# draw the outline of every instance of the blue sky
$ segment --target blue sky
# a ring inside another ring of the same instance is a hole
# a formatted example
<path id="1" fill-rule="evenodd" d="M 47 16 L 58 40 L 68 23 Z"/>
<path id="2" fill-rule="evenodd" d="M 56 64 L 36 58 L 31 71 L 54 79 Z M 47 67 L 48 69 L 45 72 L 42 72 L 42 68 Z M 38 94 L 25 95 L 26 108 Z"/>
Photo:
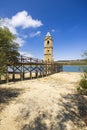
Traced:
<path id="1" fill-rule="evenodd" d="M 53 49 L 54 58 L 55 60 L 59 60 L 76 59 L 82 58 L 82 54 L 84 50 L 87 50 L 87 0 L 3 0 L 1 1 L 0 2 L 0 15 L 1 19 L 0 22 L 0 26 L 7 26 L 10 30 L 10 31 L 16 35 L 17 35 L 17 39 L 15 40 L 19 43 L 20 47 L 20 51 L 22 55 L 23 54 L 41 59 L 43 59 L 44 51 L 44 38 L 47 32 L 49 31 L 54 39 L 53 43 L 54 51 Z"/>

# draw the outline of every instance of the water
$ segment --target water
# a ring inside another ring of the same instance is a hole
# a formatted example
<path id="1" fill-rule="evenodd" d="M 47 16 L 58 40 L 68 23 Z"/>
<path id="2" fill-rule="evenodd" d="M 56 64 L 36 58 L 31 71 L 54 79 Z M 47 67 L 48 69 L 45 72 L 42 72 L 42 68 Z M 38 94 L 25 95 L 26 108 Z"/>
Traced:
<path id="1" fill-rule="evenodd" d="M 87 69 L 87 65 L 82 65 L 84 66 L 79 65 L 81 66 L 73 65 L 64 65 L 63 67 L 63 71 L 66 72 L 83 72 L 83 68 L 85 68 L 86 67 Z M 17 69 L 16 72 L 20 72 L 21 71 L 21 67 L 20 66 L 18 71 Z M 13 71 L 10 67 L 9 70 L 8 68 L 9 72 L 13 72 Z M 32 71 L 35 72 L 36 68 L 35 70 Z M 26 72 L 30 72 L 28 71 L 26 70 Z M 38 69 L 37 69 L 38 71 L 40 70 Z M 28 66 L 25 67 L 27 68 Z M 34 66 L 33 67 L 34 69 Z M 23 71 L 23 68 L 22 69 Z M 29 69 L 30 68 L 28 68 L 28 69 Z M 42 70 L 43 70 L 43 69 L 42 68 Z"/>
<path id="2" fill-rule="evenodd" d="M 40 66 L 37 67 L 39 68 L 34 68 L 37 66 L 32 65 L 32 69 L 31 67 L 32 71 L 32 72 L 36 72 L 36 71 L 40 72 L 40 69 L 43 69 L 42 70 L 43 72 L 44 68 L 43 66 L 40 68 Z M 22 71 L 23 73 L 23 66 L 19 67 L 21 66 L 16 66 L 15 68 L 14 66 L 14 71 L 18 73 Z M 30 70 L 29 66 L 25 66 L 24 70 L 26 73 L 30 71 Z M 13 68 L 9 67 L 8 66 L 8 71 L 11 72 L 13 72 Z M 17 67 L 17 68 L 16 69 L 16 67 Z"/>
<path id="3" fill-rule="evenodd" d="M 64 65 L 63 67 L 63 71 L 66 72 L 83 72 L 83 69 L 86 68 L 87 68 L 87 66 L 84 65 L 84 66 L 71 65 Z"/>

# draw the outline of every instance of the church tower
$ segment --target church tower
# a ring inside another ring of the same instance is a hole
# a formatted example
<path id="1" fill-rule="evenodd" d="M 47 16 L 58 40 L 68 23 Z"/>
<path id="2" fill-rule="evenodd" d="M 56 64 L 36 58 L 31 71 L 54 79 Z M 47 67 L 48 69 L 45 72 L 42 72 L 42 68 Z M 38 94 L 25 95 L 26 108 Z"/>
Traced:
<path id="1" fill-rule="evenodd" d="M 49 32 L 48 32 L 45 37 L 44 40 L 44 61 L 47 62 L 53 62 L 53 39 Z"/>

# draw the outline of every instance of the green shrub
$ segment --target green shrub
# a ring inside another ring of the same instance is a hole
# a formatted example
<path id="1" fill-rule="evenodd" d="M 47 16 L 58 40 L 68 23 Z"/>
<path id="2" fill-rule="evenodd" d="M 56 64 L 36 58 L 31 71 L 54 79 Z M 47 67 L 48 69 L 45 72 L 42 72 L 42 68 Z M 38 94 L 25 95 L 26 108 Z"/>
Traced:
<path id="1" fill-rule="evenodd" d="M 84 72 L 84 74 L 82 78 L 79 83 L 79 87 L 77 89 L 80 94 L 84 94 L 87 95 L 87 72 Z"/>
<path id="2" fill-rule="evenodd" d="M 85 50 L 82 56 L 84 57 L 84 61 L 86 62 L 86 66 L 82 68 L 83 72 L 83 74 L 82 78 L 79 83 L 79 85 L 77 89 L 79 93 L 87 95 L 87 50 Z"/>
<path id="3" fill-rule="evenodd" d="M 82 78 L 79 84 L 83 89 L 87 89 L 87 79 L 83 78 L 83 80 Z"/>

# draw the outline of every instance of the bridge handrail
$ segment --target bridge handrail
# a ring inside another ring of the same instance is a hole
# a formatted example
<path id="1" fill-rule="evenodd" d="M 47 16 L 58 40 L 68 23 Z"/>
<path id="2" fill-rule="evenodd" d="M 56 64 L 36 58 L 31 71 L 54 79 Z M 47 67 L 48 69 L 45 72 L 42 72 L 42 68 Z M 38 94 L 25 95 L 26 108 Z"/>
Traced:
<path id="1" fill-rule="evenodd" d="M 18 57 L 16 58 L 18 58 L 18 62 L 21 63 L 32 63 L 30 62 L 37 63 L 43 63 L 43 60 L 37 58 L 29 57 L 21 55 Z"/>

